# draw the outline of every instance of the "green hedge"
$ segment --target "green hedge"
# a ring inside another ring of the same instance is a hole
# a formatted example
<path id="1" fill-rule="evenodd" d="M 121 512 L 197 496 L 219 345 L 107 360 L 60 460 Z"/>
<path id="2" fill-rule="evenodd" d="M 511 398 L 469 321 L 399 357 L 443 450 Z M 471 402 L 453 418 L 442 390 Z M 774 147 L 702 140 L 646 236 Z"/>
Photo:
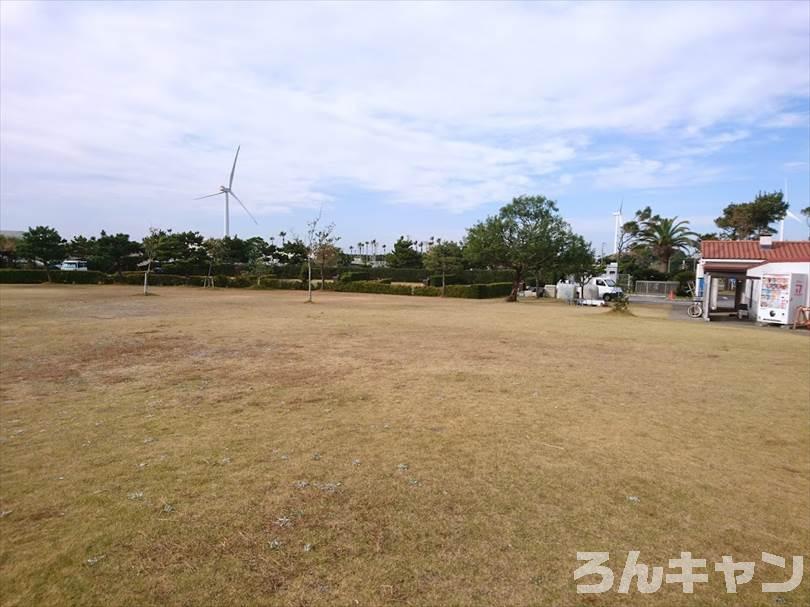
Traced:
<path id="1" fill-rule="evenodd" d="M 0 272 L 0 283 L 7 284 L 38 284 L 47 281 L 46 271 L 42 270 L 28 270 L 2 269 Z"/>
<path id="2" fill-rule="evenodd" d="M 446 285 L 459 285 L 468 284 L 468 282 L 463 276 L 455 275 L 446 275 L 444 281 Z M 429 286 L 440 287 L 442 286 L 442 275 L 429 276 Z"/>
<path id="3" fill-rule="evenodd" d="M 339 275 L 339 282 L 369 281 L 370 277 L 369 272 L 365 271 L 347 271 L 349 272 L 344 272 Z"/>
<path id="4" fill-rule="evenodd" d="M 376 281 L 353 281 L 351 282 L 338 282 L 327 286 L 327 289 L 339 292 L 371 293 L 380 294 L 403 295 L 412 295 L 412 288 L 409 286 L 388 284 Z"/>
<path id="5" fill-rule="evenodd" d="M 484 299 L 501 297 L 505 297 L 511 293 L 512 287 L 512 282 L 500 282 L 502 283 L 459 285 L 448 285 L 445 290 L 445 296 L 450 297 L 476 299 Z"/>
<path id="6" fill-rule="evenodd" d="M 324 283 L 323 289 L 341 292 L 347 292 L 435 297 L 441 295 L 442 289 L 434 286 L 418 287 L 391 284 L 391 278 L 381 280 L 354 280 L 346 282 Z M 144 272 L 126 272 L 119 276 L 109 276 L 98 271 L 73 272 L 51 271 L 52 282 L 64 284 L 109 284 L 115 281 L 131 285 L 143 285 Z M 307 281 L 262 277 L 260 286 L 255 276 L 244 275 L 236 276 L 217 275 L 213 277 L 215 286 L 220 287 L 305 290 Z M 462 285 L 447 285 L 445 291 L 447 297 L 478 299 L 504 297 L 510 293 L 512 286 L 511 282 Z M 0 269 L 0 283 L 13 284 L 38 284 L 48 281 L 45 270 L 24 270 Z M 203 286 L 206 276 L 185 276 L 151 272 L 149 276 L 149 286 Z"/>
<path id="7" fill-rule="evenodd" d="M 293 279 L 262 278 L 260 286 L 257 288 L 266 289 L 282 289 L 297 290 L 306 289 L 306 282 L 301 280 Z"/>
<path id="8" fill-rule="evenodd" d="M 95 271 L 64 271 L 54 270 L 50 272 L 52 282 L 60 284 L 108 284 L 113 281 L 107 274 Z M 44 283 L 48 281 L 46 270 L 28 270 L 2 269 L 0 272 L 0 283 L 9 284 L 35 284 Z"/>

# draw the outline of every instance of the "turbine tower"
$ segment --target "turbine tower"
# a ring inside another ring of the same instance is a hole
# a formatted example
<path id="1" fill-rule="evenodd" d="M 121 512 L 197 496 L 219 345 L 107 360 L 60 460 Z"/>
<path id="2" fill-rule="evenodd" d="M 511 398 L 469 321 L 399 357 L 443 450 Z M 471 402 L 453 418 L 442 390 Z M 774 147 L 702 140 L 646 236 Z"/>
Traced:
<path id="1" fill-rule="evenodd" d="M 614 232 L 613 251 L 613 255 L 618 254 L 619 243 L 620 237 L 620 230 L 622 223 L 622 218 L 623 198 L 617 211 L 614 211 L 613 215 L 615 220 L 614 223 Z"/>
<path id="2" fill-rule="evenodd" d="M 224 237 L 230 237 L 229 222 L 229 197 L 232 196 L 240 205 L 257 226 L 258 222 L 243 203 L 233 191 L 232 188 L 237 160 L 241 146 L 238 145 L 229 179 L 228 186 L 220 186 L 220 191 L 215 193 L 196 198 L 194 200 L 200 200 L 206 198 L 224 194 L 225 198 L 224 217 Z"/>

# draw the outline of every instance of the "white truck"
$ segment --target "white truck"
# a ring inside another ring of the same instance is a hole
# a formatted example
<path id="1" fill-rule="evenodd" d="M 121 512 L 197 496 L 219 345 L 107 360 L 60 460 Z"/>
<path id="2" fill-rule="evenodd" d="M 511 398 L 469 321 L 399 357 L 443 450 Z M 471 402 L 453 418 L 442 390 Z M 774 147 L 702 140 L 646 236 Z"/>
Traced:
<path id="1" fill-rule="evenodd" d="M 579 284 L 567 283 L 562 281 L 557 284 L 557 293 L 575 292 L 576 298 L 591 299 L 598 299 L 607 302 L 611 301 L 623 295 L 623 290 L 617 286 L 615 282 L 612 278 L 602 277 L 593 277 L 586 282 L 584 286 L 585 293 L 583 297 L 581 286 Z M 568 289 L 563 285 L 568 285 Z"/>
<path id="2" fill-rule="evenodd" d="M 88 271 L 87 265 L 86 261 L 82 260 L 68 259 L 70 260 L 65 260 L 59 265 L 59 270 L 64 271 Z"/>

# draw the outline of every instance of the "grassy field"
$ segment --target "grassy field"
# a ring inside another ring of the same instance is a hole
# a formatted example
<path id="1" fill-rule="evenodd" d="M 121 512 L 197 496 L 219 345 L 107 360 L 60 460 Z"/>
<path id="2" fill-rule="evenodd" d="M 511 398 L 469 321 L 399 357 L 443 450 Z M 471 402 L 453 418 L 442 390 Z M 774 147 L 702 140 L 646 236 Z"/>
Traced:
<path id="1" fill-rule="evenodd" d="M 810 571 L 798 591 L 778 596 L 760 593 L 760 582 L 785 580 L 790 573 L 761 564 L 760 552 L 810 556 L 810 338 L 789 331 L 666 319 L 668 306 L 637 308 L 635 317 L 541 301 L 519 303 L 326 293 L 307 306 L 301 292 L 157 288 L 153 297 L 138 296 L 136 287 L 4 286 L 0 287 L 2 400 L 0 411 L 0 589 L 3 605 L 747 605 L 806 605 L 810 599 Z M 640 550 L 642 562 L 661 566 L 684 550 L 709 561 L 709 583 L 684 596 L 679 585 L 667 584 L 653 596 L 615 592 L 628 550 Z M 610 551 L 617 582 L 609 594 L 577 596 L 573 576 L 577 551 Z M 754 580 L 730 596 L 712 563 L 725 554 L 758 564 Z"/>

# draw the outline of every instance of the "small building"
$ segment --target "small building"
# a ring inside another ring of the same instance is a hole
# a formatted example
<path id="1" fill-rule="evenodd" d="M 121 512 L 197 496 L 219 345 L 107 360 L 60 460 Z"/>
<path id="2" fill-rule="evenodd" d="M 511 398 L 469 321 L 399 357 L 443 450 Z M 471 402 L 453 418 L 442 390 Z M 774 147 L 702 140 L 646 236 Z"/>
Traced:
<path id="1" fill-rule="evenodd" d="M 763 278 L 776 275 L 794 277 L 804 285 L 810 284 L 810 241 L 773 241 L 772 236 L 762 236 L 757 240 L 736 241 L 724 240 L 709 240 L 701 242 L 701 256 L 696 269 L 697 292 L 704 300 L 703 317 L 707 321 L 717 316 L 734 316 L 756 320 L 761 295 Z M 810 294 L 806 285 L 798 295 L 799 305 L 810 306 Z"/>

